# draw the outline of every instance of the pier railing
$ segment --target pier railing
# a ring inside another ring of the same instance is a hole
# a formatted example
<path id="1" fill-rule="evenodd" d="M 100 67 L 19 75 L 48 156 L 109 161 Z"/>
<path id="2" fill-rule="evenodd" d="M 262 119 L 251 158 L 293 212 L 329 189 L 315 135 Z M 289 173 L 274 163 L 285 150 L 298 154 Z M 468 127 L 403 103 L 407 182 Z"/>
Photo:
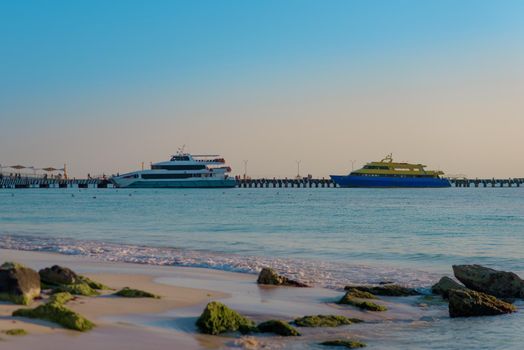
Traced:
<path id="1" fill-rule="evenodd" d="M 112 183 L 107 179 L 102 178 L 80 179 L 47 178 L 43 177 L 19 176 L 10 176 L 0 175 L 0 189 L 11 188 L 113 188 Z M 271 179 L 239 179 L 237 181 L 237 187 L 242 188 L 333 188 L 338 187 L 332 180 L 323 178 L 319 179 L 308 178 L 298 179 L 279 179 L 275 178 Z M 450 179 L 453 187 L 501 188 L 508 187 L 524 187 L 524 178 L 511 178 L 509 179 Z"/>

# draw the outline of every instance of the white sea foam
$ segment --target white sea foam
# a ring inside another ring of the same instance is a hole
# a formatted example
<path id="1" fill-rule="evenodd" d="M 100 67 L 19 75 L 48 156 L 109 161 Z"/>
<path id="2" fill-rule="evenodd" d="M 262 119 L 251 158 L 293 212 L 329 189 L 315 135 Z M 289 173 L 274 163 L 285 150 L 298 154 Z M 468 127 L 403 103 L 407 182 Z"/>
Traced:
<path id="1" fill-rule="evenodd" d="M 304 259 L 290 259 L 262 256 L 247 256 L 216 253 L 212 252 L 171 248 L 108 243 L 106 242 L 30 236 L 14 236 L 6 235 L 0 237 L 0 248 L 33 251 L 54 252 L 63 254 L 88 256 L 102 261 L 123 262 L 157 265 L 165 265 L 209 268 L 230 271 L 257 274 L 263 266 L 271 266 L 285 276 L 318 286 L 339 289 L 348 284 L 365 283 L 378 283 L 382 281 L 391 281 L 413 287 L 426 288 L 438 278 L 437 274 L 412 269 L 402 268 L 370 266 L 340 262 L 332 262 Z"/>

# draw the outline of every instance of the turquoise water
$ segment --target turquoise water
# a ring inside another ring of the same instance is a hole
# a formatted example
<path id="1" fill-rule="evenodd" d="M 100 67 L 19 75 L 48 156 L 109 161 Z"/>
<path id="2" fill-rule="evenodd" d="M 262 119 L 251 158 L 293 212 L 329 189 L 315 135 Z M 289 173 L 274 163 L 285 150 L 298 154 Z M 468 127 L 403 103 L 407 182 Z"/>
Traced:
<path id="1" fill-rule="evenodd" d="M 287 275 L 330 288 L 339 288 L 348 283 L 393 281 L 425 289 L 444 274 L 451 275 L 451 264 L 476 263 L 524 274 L 524 188 L 378 189 L 326 189 L 135 190 L 91 189 L 86 190 L 60 189 L 0 190 L 0 247 L 88 255 L 103 260 L 206 267 L 256 273 L 262 266 L 271 265 Z M 519 301 L 519 313 L 507 316 L 456 320 L 449 319 L 444 305 L 437 310 L 441 316 L 412 324 L 396 323 L 377 324 L 369 338 L 370 349 L 521 349 L 524 339 L 521 331 L 524 327 L 523 306 Z"/>
<path id="2" fill-rule="evenodd" d="M 319 283 L 336 284 L 335 278 L 363 280 L 398 279 L 407 284 L 428 285 L 437 274 L 450 273 L 451 264 L 476 263 L 524 273 L 524 188 L 445 189 L 241 189 L 219 190 L 192 189 L 184 190 L 71 190 L 58 189 L 0 190 L 0 234 L 9 236 L 10 240 L 3 239 L 2 244 L 20 245 L 29 248 L 95 255 L 115 259 L 164 264 L 176 264 L 214 267 L 228 270 L 255 271 L 261 264 L 272 263 L 291 274 L 313 274 Z M 341 267 L 347 269 L 348 275 L 339 272 Z"/>

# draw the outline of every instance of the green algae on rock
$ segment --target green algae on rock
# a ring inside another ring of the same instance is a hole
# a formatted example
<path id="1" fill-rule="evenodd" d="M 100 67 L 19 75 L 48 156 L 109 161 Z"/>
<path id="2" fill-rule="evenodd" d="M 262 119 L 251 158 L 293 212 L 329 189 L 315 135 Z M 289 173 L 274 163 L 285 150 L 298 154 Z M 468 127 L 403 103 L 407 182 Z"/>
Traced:
<path id="1" fill-rule="evenodd" d="M 347 291 L 352 297 L 364 299 L 379 299 L 379 298 L 369 292 L 354 288 L 348 288 Z"/>
<path id="2" fill-rule="evenodd" d="M 373 286 L 351 285 L 345 287 L 346 291 L 353 289 L 359 290 L 361 291 L 370 293 L 374 295 L 385 296 L 409 296 L 420 295 L 421 293 L 412 288 L 409 288 L 394 284 L 384 284 L 386 285 Z"/>
<path id="3" fill-rule="evenodd" d="M 2 333 L 12 336 L 23 336 L 28 334 L 28 332 L 24 329 L 18 328 L 13 329 L 3 330 Z"/>
<path id="4" fill-rule="evenodd" d="M 114 295 L 122 297 L 131 298 L 151 298 L 160 299 L 160 296 L 144 291 L 136 289 L 132 289 L 128 287 L 124 287 L 124 288 L 114 293 Z"/>
<path id="5" fill-rule="evenodd" d="M 57 302 L 50 302 L 31 309 L 19 309 L 14 311 L 12 315 L 16 317 L 23 317 L 46 320 L 59 324 L 65 328 L 80 331 L 86 331 L 91 330 L 95 326 L 93 323 L 77 313 L 67 308 L 63 305 Z"/>
<path id="6" fill-rule="evenodd" d="M 511 313 L 517 311 L 516 307 L 513 305 L 498 299 L 496 297 L 483 293 L 470 290 L 458 290 L 456 289 L 449 292 L 449 314 L 451 318 L 460 317 L 485 316 L 490 316 Z"/>
<path id="7" fill-rule="evenodd" d="M 242 316 L 238 313 L 220 302 L 214 301 L 207 304 L 201 315 L 196 322 L 198 329 L 203 333 L 215 335 L 227 332 L 239 331 L 245 333 L 255 330 L 255 326 L 252 321 Z"/>
<path id="8" fill-rule="evenodd" d="M 285 336 L 301 336 L 300 332 L 293 327 L 289 323 L 279 320 L 270 320 L 265 322 L 260 323 L 257 327 L 257 331 L 261 333 L 274 333 L 278 335 Z"/>
<path id="9" fill-rule="evenodd" d="M 364 343 L 352 340 L 330 340 L 332 341 L 327 341 L 320 343 L 320 345 L 329 346 L 344 347 L 349 349 L 353 349 L 366 347 L 366 344 Z"/>
<path id="10" fill-rule="evenodd" d="M 12 302 L 16 304 L 27 305 L 31 303 L 33 299 L 39 296 L 41 291 L 40 286 L 40 278 L 37 272 L 20 264 L 13 262 L 6 262 L 0 266 L 0 300 Z"/>
<path id="11" fill-rule="evenodd" d="M 368 301 L 363 301 L 357 300 L 352 296 L 350 292 L 347 292 L 338 302 L 338 304 L 352 305 L 361 309 L 372 311 L 387 311 L 387 307 Z"/>
<path id="12" fill-rule="evenodd" d="M 309 316 L 305 316 L 294 320 L 294 324 L 300 327 L 336 327 L 345 325 L 349 325 L 353 323 L 358 323 L 363 322 L 362 320 L 353 318 L 348 318 L 344 316 L 334 315 L 313 315 Z"/>
<path id="13" fill-rule="evenodd" d="M 87 277 L 82 275 L 79 275 L 78 277 L 80 281 L 86 284 L 91 288 L 97 290 L 110 290 L 111 288 L 99 282 L 94 281 Z"/>
<path id="14" fill-rule="evenodd" d="M 54 303 L 62 304 L 62 305 L 75 298 L 74 297 L 74 296 L 67 292 L 60 292 L 58 293 L 50 295 L 49 302 Z"/>
<path id="15" fill-rule="evenodd" d="M 96 290 L 90 287 L 88 284 L 84 283 L 74 283 L 76 284 L 72 284 L 66 285 L 66 284 L 58 286 L 53 288 L 53 293 L 56 293 L 67 292 L 73 295 L 92 296 L 97 296 L 101 294 Z"/>

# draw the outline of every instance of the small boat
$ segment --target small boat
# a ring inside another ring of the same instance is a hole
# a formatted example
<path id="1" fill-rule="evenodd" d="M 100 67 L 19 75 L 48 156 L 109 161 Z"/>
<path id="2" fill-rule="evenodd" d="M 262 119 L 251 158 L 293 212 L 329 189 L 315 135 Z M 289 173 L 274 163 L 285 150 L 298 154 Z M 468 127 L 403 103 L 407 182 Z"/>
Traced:
<path id="1" fill-rule="evenodd" d="M 151 169 L 136 171 L 120 175 L 114 176 L 110 179 L 115 186 L 121 188 L 231 188 L 236 186 L 236 180 L 229 176 L 231 168 L 225 165 L 225 159 L 217 155 L 193 155 L 184 152 L 182 148 L 167 161 L 151 164 Z"/>
<path id="2" fill-rule="evenodd" d="M 372 162 L 368 163 L 362 168 L 352 172 L 348 175 L 331 175 L 331 179 L 340 187 L 351 187 L 356 188 L 360 187 L 369 188 L 390 188 L 394 187 L 411 188 L 432 188 L 451 187 L 450 181 L 442 176 L 444 172 L 436 170 L 425 170 L 425 165 L 420 164 L 402 163 L 394 162 L 391 154 L 378 162 Z"/>

